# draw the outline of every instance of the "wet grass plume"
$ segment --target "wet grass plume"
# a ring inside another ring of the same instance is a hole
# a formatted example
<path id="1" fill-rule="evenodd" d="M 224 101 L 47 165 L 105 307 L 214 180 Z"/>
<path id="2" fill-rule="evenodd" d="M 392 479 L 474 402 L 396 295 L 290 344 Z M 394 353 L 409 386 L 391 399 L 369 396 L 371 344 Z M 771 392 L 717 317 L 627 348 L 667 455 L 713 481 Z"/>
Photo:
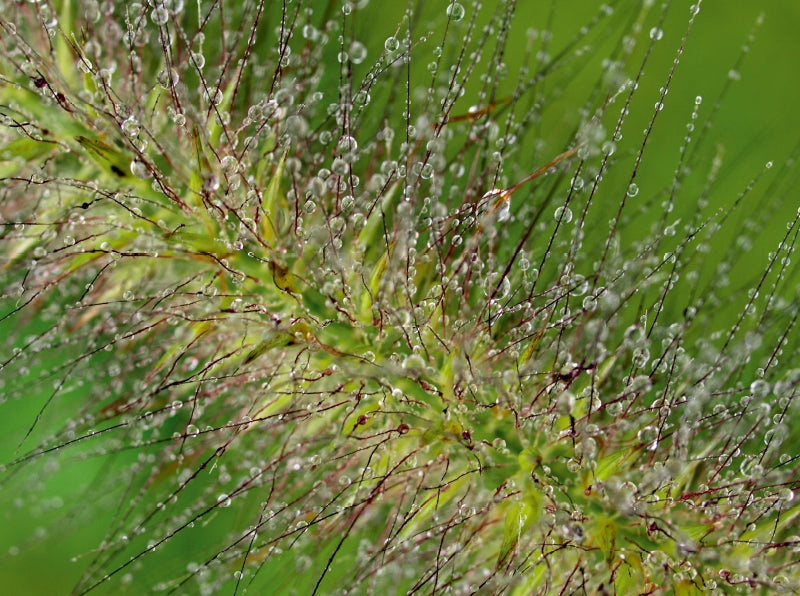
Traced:
<path id="1" fill-rule="evenodd" d="M 751 55 L 786 7 L 774 2 L 760 16 L 733 2 L 744 26 L 716 38 L 718 7 L 686 2 L 539 3 L 458 1 L 106 1 L 0 1 L 0 489 L 0 578 L 14 593 L 133 594 L 660 594 L 795 593 L 800 589 L 798 382 L 797 164 L 789 119 L 754 130 L 748 117 L 731 126 L 732 108 L 758 96 Z"/>

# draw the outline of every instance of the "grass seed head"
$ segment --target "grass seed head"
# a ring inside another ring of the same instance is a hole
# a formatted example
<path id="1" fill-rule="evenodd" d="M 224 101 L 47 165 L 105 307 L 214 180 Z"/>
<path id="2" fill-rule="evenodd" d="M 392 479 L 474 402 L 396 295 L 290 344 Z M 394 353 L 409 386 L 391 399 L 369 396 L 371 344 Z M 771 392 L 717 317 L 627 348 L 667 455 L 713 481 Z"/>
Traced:
<path id="1" fill-rule="evenodd" d="M 5 552 L 24 569 L 49 561 L 75 561 L 52 572 L 78 594 L 108 591 L 327 593 L 436 593 L 655 592 L 797 590 L 795 395 L 798 387 L 796 266 L 792 262 L 799 216 L 790 205 L 797 150 L 783 163 L 726 162 L 721 110 L 737 96 L 730 84 L 686 95 L 682 75 L 698 34 L 709 31 L 697 4 L 689 11 L 625 1 L 579 17 L 552 5 L 547 30 L 523 29 L 538 9 L 516 3 L 427 2 L 382 4 L 361 2 L 254 3 L 14 3 L 0 19 L 0 338 L 0 424 L 6 440 L 0 454 Z M 8 572 L 3 584 L 50 592 L 54 586 Z M 742 74 L 752 35 L 736 61 L 732 71 Z"/>

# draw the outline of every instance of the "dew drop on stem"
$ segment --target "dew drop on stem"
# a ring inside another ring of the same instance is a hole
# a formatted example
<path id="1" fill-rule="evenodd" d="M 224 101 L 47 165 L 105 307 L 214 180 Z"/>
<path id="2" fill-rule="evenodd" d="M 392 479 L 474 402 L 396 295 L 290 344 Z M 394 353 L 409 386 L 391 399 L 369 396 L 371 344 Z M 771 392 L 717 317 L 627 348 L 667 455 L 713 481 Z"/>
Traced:
<path id="1" fill-rule="evenodd" d="M 393 36 L 386 39 L 384 43 L 385 49 L 389 52 L 395 52 L 399 49 L 400 45 L 399 41 Z"/>
<path id="2" fill-rule="evenodd" d="M 454 1 L 447 7 L 446 12 L 447 16 L 454 21 L 459 21 L 463 19 L 465 15 L 465 10 L 463 6 L 459 3 Z"/>
<path id="3" fill-rule="evenodd" d="M 162 7 L 155 7 L 151 12 L 150 17 L 153 22 L 157 25 L 162 26 L 166 24 L 169 19 L 169 13 L 166 8 Z"/>
<path id="4" fill-rule="evenodd" d="M 133 160 L 130 165 L 130 170 L 133 175 L 137 178 L 142 179 L 146 179 L 150 177 L 151 173 L 146 164 L 139 160 Z"/>
<path id="5" fill-rule="evenodd" d="M 565 206 L 559 206 L 555 211 L 554 217 L 556 221 L 560 221 L 562 223 L 568 223 L 572 221 L 573 215 L 571 209 Z"/>

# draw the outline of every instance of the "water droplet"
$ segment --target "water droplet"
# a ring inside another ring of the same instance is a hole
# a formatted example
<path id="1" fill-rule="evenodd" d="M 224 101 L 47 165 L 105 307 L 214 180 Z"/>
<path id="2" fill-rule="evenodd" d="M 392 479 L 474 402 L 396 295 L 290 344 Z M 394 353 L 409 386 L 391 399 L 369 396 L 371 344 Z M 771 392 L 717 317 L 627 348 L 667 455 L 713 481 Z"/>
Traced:
<path id="1" fill-rule="evenodd" d="M 465 15 L 465 10 L 463 6 L 457 2 L 453 2 L 447 7 L 446 12 L 447 16 L 454 21 L 460 21 Z"/>
<path id="2" fill-rule="evenodd" d="M 197 69 L 202 69 L 205 64 L 205 59 L 204 55 L 198 52 L 192 52 L 191 57 Z"/>
<path id="3" fill-rule="evenodd" d="M 229 155 L 222 158 L 221 163 L 221 167 L 223 171 L 226 175 L 230 175 L 234 173 L 238 170 L 239 166 L 239 161 L 233 156 Z"/>
<path id="4" fill-rule="evenodd" d="M 400 42 L 394 37 L 390 37 L 385 40 L 384 47 L 389 52 L 394 52 L 398 50 L 400 46 Z"/>
<path id="5" fill-rule="evenodd" d="M 80 71 L 86 74 L 91 73 L 93 69 L 93 64 L 89 59 L 85 57 L 81 57 L 77 62 L 77 66 Z"/>
<path id="6" fill-rule="evenodd" d="M 333 160 L 331 167 L 331 172 L 338 176 L 343 176 L 347 175 L 348 171 L 348 165 L 346 161 L 340 157 L 338 157 Z"/>
<path id="7" fill-rule="evenodd" d="M 637 437 L 641 443 L 646 444 L 651 443 L 657 439 L 658 435 L 658 428 L 651 426 L 647 426 L 638 431 Z"/>
<path id="8" fill-rule="evenodd" d="M 752 382 L 750 386 L 750 391 L 754 397 L 761 398 L 768 396 L 771 390 L 770 384 L 762 379 L 757 380 Z"/>
<path id="9" fill-rule="evenodd" d="M 644 367 L 650 359 L 650 351 L 646 348 L 643 347 L 635 349 L 632 358 L 632 363 L 635 367 L 640 368 Z"/>
<path id="10" fill-rule="evenodd" d="M 639 189 L 638 185 L 635 183 L 630 183 L 627 190 L 626 194 L 630 197 L 634 197 L 638 195 Z"/>
<path id="11" fill-rule="evenodd" d="M 305 38 L 311 41 L 315 41 L 319 39 L 319 32 L 314 26 L 310 24 L 305 24 L 302 30 L 302 33 Z"/>
<path id="12" fill-rule="evenodd" d="M 163 26 L 168 22 L 169 18 L 169 13 L 166 8 L 162 7 L 157 7 L 152 10 L 150 15 L 151 19 L 156 25 Z"/>
<path id="13" fill-rule="evenodd" d="M 139 135 L 140 129 L 138 121 L 132 116 L 123 121 L 121 126 L 122 130 L 126 135 L 130 137 L 135 137 Z"/>
<path id="14" fill-rule="evenodd" d="M 359 90 L 353 98 L 354 105 L 359 106 L 365 106 L 370 103 L 371 97 L 368 91 L 364 90 Z"/>
<path id="15" fill-rule="evenodd" d="M 340 138 L 337 147 L 337 151 L 341 154 L 352 152 L 356 151 L 358 147 L 356 140 L 350 135 L 345 135 Z"/>
<path id="16" fill-rule="evenodd" d="M 349 54 L 350 58 L 354 64 L 358 64 L 362 63 L 365 59 L 367 55 L 367 49 L 364 44 L 358 41 L 353 41 L 350 45 Z"/>
<path id="17" fill-rule="evenodd" d="M 141 161 L 137 160 L 133 160 L 130 165 L 130 170 L 132 174 L 136 177 L 140 179 L 145 179 L 149 178 L 151 174 L 146 164 Z"/>
<path id="18" fill-rule="evenodd" d="M 312 559 L 307 555 L 301 555 L 303 554 L 295 556 L 295 565 L 297 572 L 302 574 L 308 571 L 311 567 L 313 563 Z"/>
<path id="19" fill-rule="evenodd" d="M 565 206 L 560 206 L 555 211 L 555 219 L 564 223 L 568 223 L 572 221 L 573 216 L 572 212 L 569 208 Z"/>
<path id="20" fill-rule="evenodd" d="M 663 30 L 657 27 L 652 27 L 649 33 L 650 38 L 655 41 L 661 40 L 663 37 Z"/>
<path id="21" fill-rule="evenodd" d="M 160 71 L 157 75 L 156 79 L 159 85 L 164 89 L 169 89 L 179 81 L 179 76 L 177 70 L 173 69 L 169 69 L 165 68 Z"/>

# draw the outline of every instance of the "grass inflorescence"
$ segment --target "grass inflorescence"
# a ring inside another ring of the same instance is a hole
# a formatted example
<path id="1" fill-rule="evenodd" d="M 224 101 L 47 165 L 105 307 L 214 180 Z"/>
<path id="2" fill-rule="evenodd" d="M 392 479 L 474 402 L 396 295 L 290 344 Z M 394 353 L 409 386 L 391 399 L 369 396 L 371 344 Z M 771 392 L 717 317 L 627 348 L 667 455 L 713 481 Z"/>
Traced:
<path id="1" fill-rule="evenodd" d="M 800 591 L 797 411 L 797 266 L 791 262 L 800 223 L 791 202 L 798 152 L 730 165 L 715 123 L 735 94 L 761 19 L 725 51 L 731 70 L 719 72 L 715 95 L 672 93 L 704 17 L 702 4 L 615 2 L 569 16 L 559 3 L 535 8 L 516 2 L 211 2 L 152 0 L 141 2 L 12 2 L 0 18 L 0 272 L 0 414 L 2 421 L 3 568 L 30 568 L 45 552 L 73 593 L 554 593 L 714 593 Z M 35 581 L 4 570 L 5 584 Z"/>

